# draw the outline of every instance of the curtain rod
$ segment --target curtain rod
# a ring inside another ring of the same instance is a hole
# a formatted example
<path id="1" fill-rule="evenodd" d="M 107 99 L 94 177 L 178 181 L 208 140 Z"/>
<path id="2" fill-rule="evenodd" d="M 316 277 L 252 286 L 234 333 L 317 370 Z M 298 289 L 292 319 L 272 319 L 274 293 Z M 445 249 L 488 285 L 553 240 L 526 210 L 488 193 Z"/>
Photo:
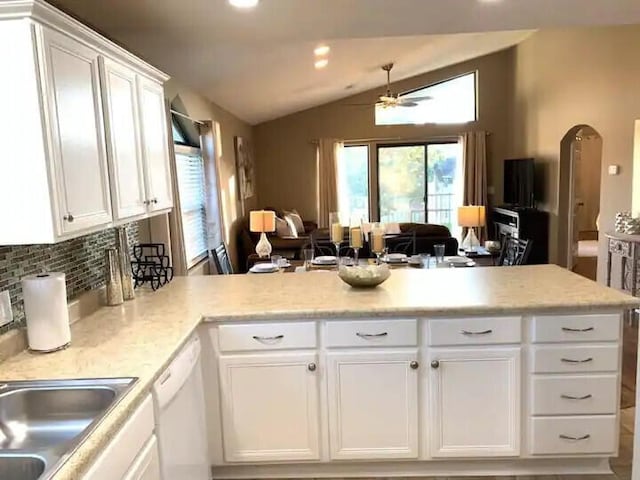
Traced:
<path id="1" fill-rule="evenodd" d="M 194 119 L 180 112 L 170 109 L 171 114 L 174 114 L 181 117 L 189 120 L 193 122 L 194 123 L 201 125 L 205 125 L 205 122 L 197 120 Z"/>
<path id="2" fill-rule="evenodd" d="M 391 142 L 395 141 L 402 142 L 425 142 L 443 140 L 449 140 L 453 138 L 461 136 L 461 134 L 453 134 L 451 135 L 430 136 L 425 138 L 397 137 L 378 137 L 355 139 L 343 139 L 343 143 L 355 143 L 378 142 Z M 316 145 L 320 139 L 311 139 L 309 142 Z M 490 132 L 485 132 L 488 137 L 493 134 Z"/>

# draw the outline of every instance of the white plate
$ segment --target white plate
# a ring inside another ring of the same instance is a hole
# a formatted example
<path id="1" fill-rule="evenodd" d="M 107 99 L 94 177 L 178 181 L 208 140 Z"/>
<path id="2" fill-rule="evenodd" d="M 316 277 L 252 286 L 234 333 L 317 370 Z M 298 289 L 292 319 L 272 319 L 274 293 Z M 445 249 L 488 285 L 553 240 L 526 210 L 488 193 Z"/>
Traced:
<path id="1" fill-rule="evenodd" d="M 408 261 L 408 258 L 406 254 L 398 253 L 392 253 L 383 258 L 388 263 L 404 263 Z"/>
<path id="2" fill-rule="evenodd" d="M 278 267 L 274 265 L 271 263 L 258 263 L 251 267 L 250 271 L 253 273 L 272 273 L 276 271 L 278 271 Z"/>
<path id="3" fill-rule="evenodd" d="M 335 256 L 317 256 L 319 257 L 315 257 L 312 261 L 312 264 L 319 265 L 333 265 L 337 263 L 337 260 Z"/>
<path id="4" fill-rule="evenodd" d="M 455 264 L 466 265 L 470 260 L 469 258 L 461 256 L 448 256 L 450 257 L 445 257 L 444 260 L 446 263 Z"/>
<path id="5" fill-rule="evenodd" d="M 422 265 L 422 257 L 421 259 L 420 255 L 413 255 L 408 259 L 408 263 L 412 265 Z"/>

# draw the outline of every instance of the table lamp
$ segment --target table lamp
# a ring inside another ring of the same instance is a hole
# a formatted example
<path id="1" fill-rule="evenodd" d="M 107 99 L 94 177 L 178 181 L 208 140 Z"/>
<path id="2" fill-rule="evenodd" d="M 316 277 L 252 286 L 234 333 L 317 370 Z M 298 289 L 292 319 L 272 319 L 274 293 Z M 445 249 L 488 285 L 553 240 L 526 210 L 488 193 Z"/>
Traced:
<path id="1" fill-rule="evenodd" d="M 485 214 L 485 206 L 480 206 L 470 205 L 468 206 L 463 206 L 458 208 L 458 225 L 462 227 L 467 227 L 468 231 L 466 236 L 463 240 L 461 246 L 465 251 L 472 250 L 481 245 L 475 233 L 475 228 L 484 226 L 486 221 Z"/>
<path id="2" fill-rule="evenodd" d="M 265 232 L 272 232 L 276 230 L 275 223 L 275 212 L 266 210 L 250 211 L 250 231 L 252 232 L 261 233 L 260 238 L 256 246 L 256 254 L 261 258 L 267 258 L 271 255 L 272 247 L 268 240 Z"/>

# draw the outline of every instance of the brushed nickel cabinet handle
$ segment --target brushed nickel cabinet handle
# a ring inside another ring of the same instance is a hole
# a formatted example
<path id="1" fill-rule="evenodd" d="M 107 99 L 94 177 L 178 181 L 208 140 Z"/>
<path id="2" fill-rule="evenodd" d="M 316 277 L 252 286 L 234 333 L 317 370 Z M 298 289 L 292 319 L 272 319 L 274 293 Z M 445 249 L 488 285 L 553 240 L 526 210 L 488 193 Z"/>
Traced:
<path id="1" fill-rule="evenodd" d="M 280 340 L 284 338 L 284 335 L 280 334 L 282 335 L 270 336 L 252 336 L 253 339 L 257 341 L 263 342 L 274 341 Z"/>
<path id="2" fill-rule="evenodd" d="M 69 213 L 63 217 L 64 220 L 70 223 L 72 223 L 74 220 L 74 216 L 70 213 Z"/>
<path id="3" fill-rule="evenodd" d="M 157 198 L 153 198 L 155 199 L 152 199 L 152 203 L 157 204 L 158 202 Z"/>
<path id="4" fill-rule="evenodd" d="M 581 329 L 572 328 L 566 327 L 562 327 L 562 331 L 568 332 L 579 333 L 589 332 L 594 330 L 594 327 L 589 327 Z"/>
<path id="5" fill-rule="evenodd" d="M 440 365 L 439 361 L 437 360 L 433 360 L 431 363 L 431 367 L 434 369 L 438 369 Z"/>
<path id="6" fill-rule="evenodd" d="M 479 335 L 485 335 L 490 334 L 494 331 L 491 329 L 487 329 L 489 330 L 479 331 L 472 331 L 462 330 L 460 333 L 464 335 L 470 336 Z"/>
<path id="7" fill-rule="evenodd" d="M 142 202 L 146 205 L 148 205 L 152 202 L 151 201 L 147 199 Z"/>
<path id="8" fill-rule="evenodd" d="M 561 398 L 571 400 L 584 400 L 592 398 L 592 394 L 588 394 L 583 396 L 575 396 L 563 394 L 561 394 Z"/>
<path id="9" fill-rule="evenodd" d="M 587 434 L 580 437 L 577 437 L 561 434 L 559 436 L 560 439 L 572 441 L 579 441 L 586 440 L 590 438 L 590 434 Z"/>
<path id="10" fill-rule="evenodd" d="M 565 358 L 561 358 L 561 362 L 569 363 L 578 364 L 588 363 L 593 361 L 593 359 L 592 357 L 588 357 L 588 358 L 580 360 Z"/>
<path id="11" fill-rule="evenodd" d="M 160 382 L 161 385 L 165 384 L 169 379 L 172 375 L 171 371 L 169 370 L 161 377 Z"/>
<path id="12" fill-rule="evenodd" d="M 314 363 L 309 363 L 307 367 L 309 371 L 314 372 L 317 368 L 316 364 Z"/>
<path id="13" fill-rule="evenodd" d="M 357 331 L 356 335 L 362 338 L 366 338 L 364 339 L 371 338 L 375 338 L 384 337 L 388 335 L 388 332 L 383 332 L 375 334 L 370 334 L 358 332 Z"/>
<path id="14" fill-rule="evenodd" d="M 415 370 L 419 368 L 419 362 L 417 361 L 411 361 L 410 364 L 410 368 Z"/>

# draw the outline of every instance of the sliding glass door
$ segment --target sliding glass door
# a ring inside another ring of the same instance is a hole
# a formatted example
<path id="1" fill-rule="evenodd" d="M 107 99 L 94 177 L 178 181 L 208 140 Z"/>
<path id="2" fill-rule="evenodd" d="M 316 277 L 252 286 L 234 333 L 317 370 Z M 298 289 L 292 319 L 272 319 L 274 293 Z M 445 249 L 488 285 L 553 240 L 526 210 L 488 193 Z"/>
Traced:
<path id="1" fill-rule="evenodd" d="M 377 149 L 378 172 L 378 197 L 379 217 L 381 222 L 405 222 L 434 223 L 448 226 L 454 235 L 458 232 L 457 219 L 457 207 L 462 205 L 462 189 L 463 175 L 461 146 L 458 142 L 444 142 L 442 143 L 421 143 L 394 145 L 379 145 Z"/>

